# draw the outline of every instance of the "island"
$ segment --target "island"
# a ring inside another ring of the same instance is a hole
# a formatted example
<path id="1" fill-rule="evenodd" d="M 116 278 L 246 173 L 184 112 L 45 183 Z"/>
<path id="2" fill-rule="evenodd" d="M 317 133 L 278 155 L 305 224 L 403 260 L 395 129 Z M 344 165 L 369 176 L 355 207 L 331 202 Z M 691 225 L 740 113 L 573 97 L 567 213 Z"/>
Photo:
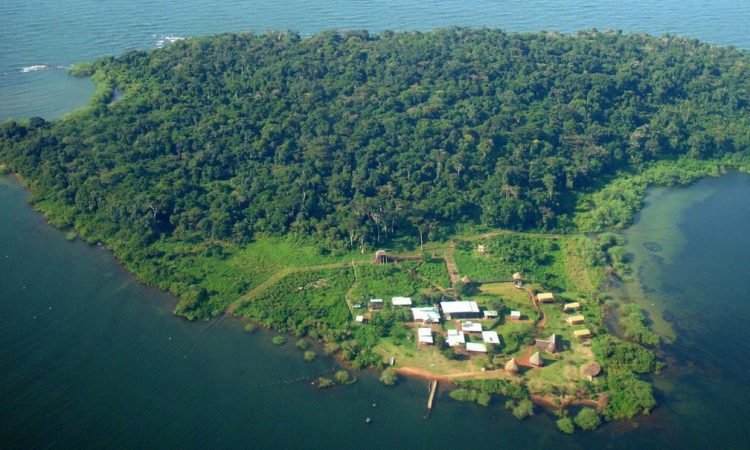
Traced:
<path id="1" fill-rule="evenodd" d="M 748 168 L 750 54 L 685 38 L 591 30 L 570 35 L 456 28 L 426 32 L 327 31 L 304 39 L 293 32 L 237 33 L 183 40 L 153 51 L 133 51 L 73 67 L 71 75 L 93 77 L 97 87 L 89 106 L 52 123 L 39 117 L 0 124 L 0 170 L 16 174 L 30 191 L 32 204 L 70 237 L 105 246 L 141 281 L 173 293 L 179 300 L 174 313 L 194 321 L 229 314 L 297 337 L 307 360 L 316 357 L 308 342 L 354 369 L 381 368 L 386 385 L 402 375 L 454 383 L 453 398 L 485 405 L 502 400 L 518 419 L 531 415 L 536 405 L 556 411 L 561 432 L 595 428 L 602 422 L 647 414 L 657 405 L 647 376 L 663 367 L 654 352 L 660 341 L 637 306 L 627 305 L 612 319 L 606 288 L 608 280 L 632 276 L 618 230 L 630 224 L 650 185 L 685 184 L 702 177 Z"/>

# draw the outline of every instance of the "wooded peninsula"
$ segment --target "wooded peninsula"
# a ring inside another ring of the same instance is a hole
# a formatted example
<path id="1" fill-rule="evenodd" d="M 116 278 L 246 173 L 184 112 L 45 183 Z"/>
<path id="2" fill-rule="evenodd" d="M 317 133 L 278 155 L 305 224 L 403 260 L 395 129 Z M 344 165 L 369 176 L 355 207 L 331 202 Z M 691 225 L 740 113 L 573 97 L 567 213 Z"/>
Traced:
<path id="1" fill-rule="evenodd" d="M 750 138 L 750 53 L 681 37 L 587 31 L 572 35 L 456 29 L 427 32 L 324 32 L 305 39 L 292 32 L 242 33 L 182 40 L 159 50 L 133 51 L 73 67 L 72 75 L 93 77 L 97 87 L 89 106 L 52 123 L 39 117 L 0 124 L 0 172 L 17 173 L 31 192 L 31 202 L 55 225 L 88 242 L 105 244 L 141 281 L 171 292 L 180 299 L 174 313 L 190 319 L 206 319 L 229 313 L 318 343 L 354 368 L 394 366 L 383 378 L 392 383 L 395 372 L 448 379 L 460 385 L 452 397 L 487 405 L 497 396 L 521 419 L 533 413 L 533 402 L 558 410 L 561 431 L 596 428 L 601 418 L 622 419 L 649 412 L 656 404 L 646 376 L 662 367 L 652 350 L 660 343 L 640 309 L 630 304 L 620 310 L 623 337 L 614 337 L 603 323 L 609 306 L 602 286 L 608 278 L 631 276 L 621 236 L 612 232 L 630 224 L 650 185 L 683 184 L 731 169 L 747 170 Z M 568 406 L 586 406 L 574 418 L 568 417 Z M 303 342 L 306 358 L 316 356 Z"/>

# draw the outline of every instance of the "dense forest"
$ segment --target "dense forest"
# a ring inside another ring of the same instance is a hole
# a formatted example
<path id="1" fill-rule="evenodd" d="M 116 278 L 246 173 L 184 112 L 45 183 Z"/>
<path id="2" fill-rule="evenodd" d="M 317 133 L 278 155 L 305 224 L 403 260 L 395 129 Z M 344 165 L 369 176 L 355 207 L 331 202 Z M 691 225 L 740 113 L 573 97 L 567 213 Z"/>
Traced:
<path id="1" fill-rule="evenodd" d="M 88 108 L 51 123 L 39 118 L 0 124 L 0 162 L 24 178 L 36 203 L 58 227 L 74 226 L 86 240 L 107 242 L 130 268 L 150 282 L 160 277 L 175 278 L 178 270 L 139 267 L 151 257 L 171 258 L 163 243 L 190 244 L 204 252 L 219 252 L 228 245 L 246 243 L 261 235 L 306 235 L 333 248 L 372 248 L 400 235 L 420 241 L 451 233 L 458 223 L 515 229 L 573 230 L 578 196 L 621 170 L 637 171 L 650 161 L 676 158 L 709 159 L 746 149 L 750 140 L 750 54 L 735 49 L 715 47 L 680 37 L 589 31 L 569 36 L 555 33 L 512 34 L 494 30 L 448 29 L 429 32 L 326 32 L 307 38 L 288 32 L 229 34 L 177 42 L 164 49 L 130 52 L 76 67 L 73 74 L 93 76 L 98 88 Z M 200 303 L 206 292 L 191 291 L 192 303 Z M 180 295 L 190 279 L 181 287 L 165 286 Z"/>

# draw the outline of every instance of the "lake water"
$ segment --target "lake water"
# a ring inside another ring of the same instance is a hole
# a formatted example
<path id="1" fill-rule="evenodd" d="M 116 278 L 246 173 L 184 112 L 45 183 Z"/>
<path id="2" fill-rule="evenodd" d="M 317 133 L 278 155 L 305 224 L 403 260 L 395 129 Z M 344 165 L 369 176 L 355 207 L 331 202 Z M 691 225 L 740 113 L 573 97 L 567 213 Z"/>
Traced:
<path id="1" fill-rule="evenodd" d="M 333 363 L 323 358 L 307 364 L 293 345 L 272 346 L 269 333 L 245 334 L 240 323 L 229 318 L 209 323 L 189 323 L 171 316 L 174 299 L 134 282 L 103 249 L 65 240 L 64 234 L 49 227 L 26 203 L 26 194 L 12 179 L 0 177 L 0 448 L 61 447 L 118 448 L 168 447 L 337 448 L 553 448 L 750 448 L 747 376 L 750 356 L 746 324 L 750 318 L 750 297 L 743 288 L 747 272 L 750 177 L 733 173 L 683 189 L 654 190 L 637 224 L 626 233 L 645 291 L 634 283 L 623 293 L 647 309 L 658 330 L 670 338 L 666 350 L 670 368 L 658 380 L 660 407 L 649 417 L 632 422 L 611 424 L 591 434 L 560 435 L 547 415 L 519 423 L 498 404 L 487 409 L 452 402 L 442 394 L 430 421 L 422 421 L 427 384 L 410 380 L 391 390 L 380 385 L 375 374 L 362 373 L 356 385 L 321 392 L 309 387 L 309 379 L 331 370 Z M 718 44 L 750 48 L 750 2 L 693 0 L 653 2 L 589 1 L 343 1 L 199 1 L 5 0 L 0 5 L 0 119 L 38 115 L 53 119 L 85 103 L 92 88 L 90 81 L 70 78 L 62 67 L 99 56 L 161 45 L 167 37 L 242 30 L 293 29 L 305 35 L 329 28 L 426 29 L 456 25 L 500 27 L 509 30 L 557 30 L 567 32 L 590 27 L 683 34 Z M 46 70 L 27 70 L 34 65 L 50 65 Z"/>

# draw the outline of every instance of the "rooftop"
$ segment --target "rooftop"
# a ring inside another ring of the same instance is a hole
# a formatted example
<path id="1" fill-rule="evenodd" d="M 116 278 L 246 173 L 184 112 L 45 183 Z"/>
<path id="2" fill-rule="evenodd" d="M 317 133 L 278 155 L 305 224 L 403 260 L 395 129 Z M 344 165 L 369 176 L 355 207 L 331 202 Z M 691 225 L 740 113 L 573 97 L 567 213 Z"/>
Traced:
<path id="1" fill-rule="evenodd" d="M 497 332 L 493 331 L 483 331 L 482 333 L 483 341 L 486 343 L 494 344 L 498 344 L 500 343 L 499 338 Z"/>
<path id="2" fill-rule="evenodd" d="M 480 312 L 478 305 L 475 301 L 451 301 L 447 302 L 441 302 L 440 305 L 444 313 L 447 314 L 474 313 L 477 314 Z"/>
<path id="3" fill-rule="evenodd" d="M 468 321 L 466 322 L 462 322 L 461 325 L 462 330 L 466 332 L 482 332 L 482 324 L 477 322 L 472 322 Z"/>
<path id="4" fill-rule="evenodd" d="M 470 343 L 466 343 L 466 350 L 472 352 L 479 352 L 486 353 L 487 349 L 485 345 L 483 344 L 478 343 L 474 343 L 468 342 Z"/>
<path id="5" fill-rule="evenodd" d="M 410 297 L 393 297 L 392 300 L 392 304 L 395 306 L 410 306 L 412 305 L 412 301 Z"/>

